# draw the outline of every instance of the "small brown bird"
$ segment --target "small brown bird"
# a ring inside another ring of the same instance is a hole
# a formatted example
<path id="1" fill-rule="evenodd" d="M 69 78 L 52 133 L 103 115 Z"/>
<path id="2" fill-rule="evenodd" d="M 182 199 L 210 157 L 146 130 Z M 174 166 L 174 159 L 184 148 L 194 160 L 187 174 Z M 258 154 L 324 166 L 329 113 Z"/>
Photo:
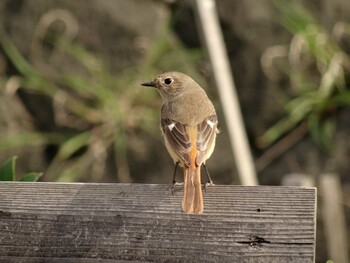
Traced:
<path id="1" fill-rule="evenodd" d="M 166 72 L 155 77 L 154 81 L 143 83 L 142 85 L 156 88 L 162 97 L 163 103 L 161 110 L 161 129 L 164 135 L 165 143 L 167 149 L 175 164 L 175 168 L 172 187 L 176 186 L 175 176 L 178 163 L 184 170 L 184 190 L 182 204 L 183 210 L 187 213 L 194 213 L 199 214 L 203 212 L 203 196 L 202 194 L 200 169 L 203 164 L 207 174 L 209 184 L 213 184 L 209 174 L 205 165 L 205 161 L 210 157 L 214 149 L 216 136 L 218 132 L 217 127 L 218 122 L 216 113 L 213 104 L 208 98 L 204 90 L 191 78 L 185 74 L 178 72 Z"/>

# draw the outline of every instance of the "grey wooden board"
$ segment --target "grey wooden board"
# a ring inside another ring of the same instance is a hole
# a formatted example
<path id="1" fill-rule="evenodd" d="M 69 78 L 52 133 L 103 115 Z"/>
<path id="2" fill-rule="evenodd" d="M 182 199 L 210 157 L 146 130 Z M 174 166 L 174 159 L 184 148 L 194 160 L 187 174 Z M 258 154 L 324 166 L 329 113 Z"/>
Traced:
<path id="1" fill-rule="evenodd" d="M 1 182 L 0 187 L 0 262 L 97 262 L 140 262 L 314 262 L 316 209 L 316 188 L 264 186 L 211 186 L 204 195 L 205 211 L 200 215 L 184 214 L 181 209 L 181 187 L 172 196 L 168 185 L 130 184 L 38 183 Z"/>

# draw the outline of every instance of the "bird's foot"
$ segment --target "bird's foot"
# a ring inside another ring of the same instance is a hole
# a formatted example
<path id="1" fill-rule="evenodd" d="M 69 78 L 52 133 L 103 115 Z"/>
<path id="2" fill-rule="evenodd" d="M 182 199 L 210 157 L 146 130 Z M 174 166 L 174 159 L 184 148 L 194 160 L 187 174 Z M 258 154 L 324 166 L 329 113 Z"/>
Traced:
<path id="1" fill-rule="evenodd" d="M 204 184 L 204 189 L 206 193 L 207 191 L 207 187 L 215 186 L 215 185 L 212 180 L 209 180 L 208 182 Z"/>
<path id="2" fill-rule="evenodd" d="M 170 189 L 173 196 L 174 194 L 176 185 L 177 186 L 181 186 L 185 183 L 179 183 L 175 181 L 173 181 L 173 182 L 170 187 Z"/>

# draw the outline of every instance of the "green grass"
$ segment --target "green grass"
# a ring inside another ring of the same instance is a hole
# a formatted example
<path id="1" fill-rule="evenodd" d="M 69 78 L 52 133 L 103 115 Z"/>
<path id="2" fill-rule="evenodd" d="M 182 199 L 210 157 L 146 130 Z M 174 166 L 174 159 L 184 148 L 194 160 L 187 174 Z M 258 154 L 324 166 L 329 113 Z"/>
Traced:
<path id="1" fill-rule="evenodd" d="M 154 75 L 167 70 L 175 70 L 184 71 L 195 76 L 199 74 L 194 67 L 203 56 L 200 51 L 194 50 L 189 51 L 183 48 L 178 40 L 171 34 L 169 25 L 164 25 L 163 31 L 154 42 L 143 59 L 136 65 L 121 72 L 116 73 L 111 71 L 107 63 L 101 59 L 99 55 L 89 51 L 80 44 L 55 35 L 49 35 L 43 38 L 43 44 L 50 45 L 53 49 L 62 52 L 78 65 L 80 69 L 79 73 L 56 68 L 52 65 L 47 64 L 46 70 L 35 66 L 21 54 L 2 27 L 0 30 L 0 44 L 5 55 L 19 74 L 0 77 L 3 88 L 13 76 L 19 79 L 21 89 L 47 96 L 52 101 L 56 126 L 68 126 L 72 129 L 68 132 L 62 132 L 54 131 L 49 133 L 38 130 L 26 131 L 19 131 L 10 135 L 0 134 L 4 138 L 0 142 L 0 151 L 4 151 L 29 146 L 45 146 L 49 144 L 58 146 L 58 152 L 45 171 L 44 180 L 55 181 L 75 181 L 84 178 L 86 171 L 96 171 L 103 174 L 109 151 L 112 150 L 116 167 L 124 167 L 123 171 L 118 173 L 118 181 L 132 181 L 128 172 L 129 165 L 127 156 L 128 142 L 128 134 L 141 131 L 152 135 L 159 132 L 158 124 L 160 98 L 156 92 L 145 91 L 140 85 L 143 81 L 149 81 Z"/>
<path id="2" fill-rule="evenodd" d="M 32 172 L 30 172 L 24 175 L 19 178 L 17 178 L 16 173 L 16 160 L 17 158 L 18 157 L 14 156 L 9 159 L 5 161 L 1 166 L 0 164 L 0 181 L 16 181 L 16 180 L 24 182 L 34 182 L 38 180 L 42 175 L 42 173 Z"/>
<path id="3" fill-rule="evenodd" d="M 280 18 L 280 22 L 292 35 L 292 39 L 287 48 L 287 52 L 285 58 L 288 63 L 288 68 L 278 73 L 286 76 L 289 80 L 294 93 L 293 97 L 284 96 L 281 100 L 281 105 L 284 105 L 285 115 L 281 120 L 267 130 L 259 139 L 260 146 L 267 147 L 291 132 L 302 122 L 307 123 L 309 133 L 317 145 L 322 149 L 326 151 L 330 149 L 336 128 L 336 112 L 350 105 L 350 97 L 349 84 L 345 79 L 349 77 L 350 69 L 350 60 L 348 55 L 341 49 L 333 35 L 329 32 L 305 9 L 300 5 L 282 0 L 275 0 L 274 2 L 281 14 Z M 345 28 L 350 28 L 347 24 Z"/>

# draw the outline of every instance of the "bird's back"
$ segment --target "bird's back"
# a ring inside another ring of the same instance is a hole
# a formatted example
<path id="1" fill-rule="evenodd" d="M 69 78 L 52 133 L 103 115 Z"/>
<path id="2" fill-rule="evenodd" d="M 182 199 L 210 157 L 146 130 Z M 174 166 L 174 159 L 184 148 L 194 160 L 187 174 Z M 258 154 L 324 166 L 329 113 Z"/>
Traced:
<path id="1" fill-rule="evenodd" d="M 167 103 L 163 105 L 161 113 L 161 117 L 170 119 L 184 124 L 190 125 L 196 125 L 203 121 L 206 118 L 216 113 L 213 104 L 208 98 L 204 90 L 200 88 L 200 89 L 188 92 L 184 92 L 182 95 Z M 180 99 L 182 103 L 178 103 Z"/>

